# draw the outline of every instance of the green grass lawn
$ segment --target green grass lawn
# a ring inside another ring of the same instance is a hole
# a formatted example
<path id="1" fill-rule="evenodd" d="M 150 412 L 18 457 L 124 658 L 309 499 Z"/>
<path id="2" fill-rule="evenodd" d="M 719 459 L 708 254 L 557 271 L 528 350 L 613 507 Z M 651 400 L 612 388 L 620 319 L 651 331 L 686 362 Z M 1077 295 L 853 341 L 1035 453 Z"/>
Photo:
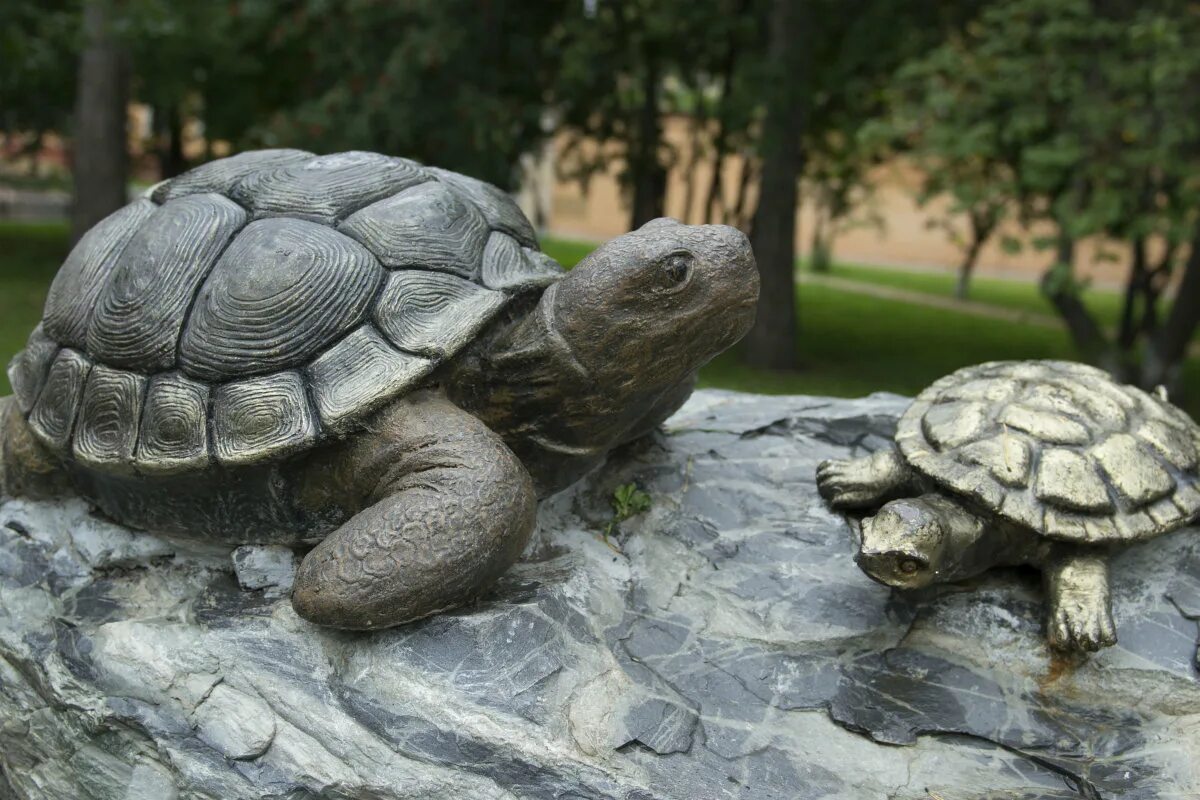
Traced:
<path id="1" fill-rule="evenodd" d="M 40 319 L 49 284 L 67 252 L 68 227 L 64 224 L 17 223 L 0 221 L 0 366 L 6 366 L 12 355 L 23 347 L 29 333 Z M 6 375 L 0 373 L 0 395 L 9 393 L 10 389 Z"/>
<path id="2" fill-rule="evenodd" d="M 1070 358 L 1074 352 L 1064 331 L 912 305 L 807 283 L 799 288 L 800 339 L 797 345 L 802 371 L 781 373 L 751 369 L 739 363 L 735 352 L 722 355 L 701 372 L 701 385 L 765 393 L 797 393 L 855 397 L 883 390 L 912 395 L 934 379 L 961 366 L 993 359 Z M 0 363 L 7 363 L 39 319 L 47 287 L 67 251 L 67 226 L 55 224 L 0 223 Z M 872 280 L 916 291 L 943 294 L 942 279 L 954 283 L 948 276 L 903 273 L 893 270 L 837 266 L 834 274 L 854 275 L 856 280 Z M 980 281 L 975 300 L 1013 307 L 1039 299 L 1035 287 L 1002 281 Z M 543 243 L 549 255 L 571 267 L 590 251 L 592 245 L 551 239 Z M 1186 368 L 1187 409 L 1200 418 L 1200 363 L 1194 359 Z M 0 395 L 10 391 L 6 378 L 0 374 Z"/>
<path id="3" fill-rule="evenodd" d="M 957 280 L 955 274 L 930 272 L 912 272 L 891 268 L 839 263 L 832 266 L 829 274 L 836 277 L 943 297 L 953 297 Z M 983 277 L 975 277 L 971 284 L 969 300 L 1010 309 L 1056 316 L 1056 311 L 1034 283 Z M 1121 310 L 1122 297 L 1115 291 L 1098 288 L 1088 288 L 1083 291 L 1084 302 L 1103 325 L 1113 327 L 1117 325 Z"/>

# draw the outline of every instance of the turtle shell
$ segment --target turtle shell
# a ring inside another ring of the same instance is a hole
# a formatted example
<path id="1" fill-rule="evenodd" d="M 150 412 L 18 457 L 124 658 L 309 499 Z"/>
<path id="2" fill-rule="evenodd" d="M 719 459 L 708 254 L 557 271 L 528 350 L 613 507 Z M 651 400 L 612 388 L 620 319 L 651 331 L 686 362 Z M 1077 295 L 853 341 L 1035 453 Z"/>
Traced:
<path id="1" fill-rule="evenodd" d="M 1056 539 L 1097 544 L 1147 539 L 1187 524 L 1200 510 L 1200 428 L 1180 409 L 1135 387 L 1118 384 L 1104 371 L 1077 363 L 1057 361 L 992 362 L 966 368 L 941 379 L 922 392 L 900 420 L 896 438 L 899 449 L 916 471 L 1000 517 Z"/>
<path id="2" fill-rule="evenodd" d="M 34 435 L 53 451 L 96 470 L 163 474 L 254 464 L 287 457 L 352 429 L 367 415 L 422 383 L 438 365 L 461 351 L 515 294 L 540 290 L 560 277 L 561 268 L 538 251 L 533 228 L 503 191 L 469 177 L 366 151 L 320 156 L 297 150 L 261 150 L 213 161 L 159 185 L 94 226 L 71 251 L 51 285 L 42 321 L 8 369 L 14 393 Z"/>

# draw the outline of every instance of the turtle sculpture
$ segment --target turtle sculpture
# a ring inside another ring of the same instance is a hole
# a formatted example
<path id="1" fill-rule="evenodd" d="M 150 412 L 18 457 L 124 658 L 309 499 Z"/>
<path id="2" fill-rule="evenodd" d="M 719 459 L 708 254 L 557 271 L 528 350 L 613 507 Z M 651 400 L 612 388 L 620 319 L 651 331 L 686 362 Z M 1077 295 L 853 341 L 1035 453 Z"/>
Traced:
<path id="1" fill-rule="evenodd" d="M 921 393 L 899 420 L 894 447 L 861 459 L 823 462 L 816 473 L 819 492 L 837 509 L 879 509 L 863 521 L 858 564 L 873 579 L 903 590 L 963 579 L 998 565 L 1028 564 L 1042 569 L 1048 606 L 1047 634 L 1050 645 L 1065 651 L 1094 651 L 1117 641 L 1111 610 L 1108 558 L 1114 549 L 1170 532 L 1187 524 L 1200 510 L 1200 429 L 1186 414 L 1163 399 L 1113 381 L 1106 372 L 1081 364 L 1057 361 L 992 362 L 965 368 L 937 381 Z"/>
<path id="2" fill-rule="evenodd" d="M 599 248 L 568 273 L 539 251 L 532 227 L 509 197 L 491 184 L 403 159 L 363 152 L 318 156 L 295 150 L 262 150 L 210 162 L 161 184 L 97 224 L 75 246 L 52 283 L 41 323 L 8 369 L 15 397 L 2 400 L 3 487 L 8 495 L 79 494 L 116 521 L 131 527 L 234 543 L 316 544 L 298 568 L 292 601 L 299 615 L 316 623 L 352 629 L 386 628 L 476 599 L 518 558 L 532 533 L 536 500 L 572 483 L 614 447 L 651 432 L 689 397 L 699 367 L 741 338 L 753 321 L 759 278 L 747 238 L 734 228 L 658 219 Z"/>

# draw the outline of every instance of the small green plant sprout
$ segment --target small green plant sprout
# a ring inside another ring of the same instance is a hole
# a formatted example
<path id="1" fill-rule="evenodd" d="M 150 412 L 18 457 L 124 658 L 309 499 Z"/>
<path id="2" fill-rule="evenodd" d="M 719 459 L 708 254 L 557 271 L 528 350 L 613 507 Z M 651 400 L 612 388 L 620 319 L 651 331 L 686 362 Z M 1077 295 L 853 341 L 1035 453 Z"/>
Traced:
<path id="1" fill-rule="evenodd" d="M 634 483 L 619 485 L 614 491 L 611 503 L 613 510 L 613 516 L 605 527 L 603 533 L 603 539 L 609 547 L 619 552 L 609 539 L 610 535 L 616 530 L 619 524 L 648 510 L 652 504 L 651 496 L 637 487 Z"/>

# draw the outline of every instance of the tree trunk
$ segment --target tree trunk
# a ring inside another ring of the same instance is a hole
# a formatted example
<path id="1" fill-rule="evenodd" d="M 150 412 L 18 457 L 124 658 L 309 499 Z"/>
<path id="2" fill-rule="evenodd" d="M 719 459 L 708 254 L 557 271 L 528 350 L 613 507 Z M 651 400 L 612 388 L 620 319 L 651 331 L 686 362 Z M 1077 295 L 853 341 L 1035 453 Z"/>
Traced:
<path id="1" fill-rule="evenodd" d="M 1117 340 L 1118 345 L 1122 350 L 1132 348 L 1140 327 L 1137 316 L 1137 302 L 1142 298 L 1146 283 L 1146 249 L 1144 237 L 1136 237 L 1132 244 L 1133 256 L 1130 275 L 1127 282 Z"/>
<path id="2" fill-rule="evenodd" d="M 722 174 L 724 167 L 725 153 L 720 149 L 724 146 L 718 140 L 717 149 L 712 167 L 713 171 L 704 205 L 703 223 L 710 224 L 719 220 L 716 214 L 718 199 L 721 199 L 722 214 L 724 210 L 724 204 L 721 190 L 722 186 Z"/>
<path id="3" fill-rule="evenodd" d="M 85 41 L 78 70 L 72 161 L 75 194 L 72 212 L 72 240 L 76 241 L 93 225 L 126 203 L 127 150 L 126 111 L 128 92 L 125 59 L 110 31 L 111 0 L 89 0 L 84 4 L 83 23 Z"/>
<path id="4" fill-rule="evenodd" d="M 177 176 L 187 169 L 187 164 L 183 149 L 183 119 L 178 103 L 173 104 L 155 109 L 155 126 L 158 130 L 158 157 L 161 180 Z"/>
<path id="5" fill-rule="evenodd" d="M 726 115 L 719 110 L 715 117 L 716 131 L 713 140 L 714 158 L 713 169 L 702 216 L 704 223 L 711 223 L 716 220 L 716 207 L 719 199 L 723 216 L 727 211 L 723 188 L 723 172 L 725 160 L 729 147 L 729 137 L 726 122 Z M 734 83 L 734 76 L 739 57 L 738 43 L 736 37 L 731 33 L 728 43 L 720 79 L 719 109 L 723 109 L 729 99 Z M 749 0 L 744 0 L 738 6 L 737 13 L 743 15 L 748 12 Z"/>
<path id="6" fill-rule="evenodd" d="M 811 270 L 816 273 L 829 273 L 832 265 L 831 246 L 829 231 L 832 227 L 832 222 L 827 219 L 828 215 L 825 210 L 818 208 L 815 217 L 810 258 Z"/>
<path id="7" fill-rule="evenodd" d="M 748 205 L 749 191 L 755 171 L 755 166 L 750 154 L 744 154 L 735 203 L 732 210 L 726 208 L 724 223 L 728 224 L 743 230 L 749 230 L 751 225 L 750 216 L 746 209 Z"/>
<path id="8" fill-rule="evenodd" d="M 1143 387 L 1167 386 L 1168 391 L 1178 391 L 1179 369 L 1200 320 L 1200 231 L 1193 238 L 1190 252 L 1176 297 L 1166 321 L 1151 338 L 1143 366 L 1141 383 Z"/>
<path id="9" fill-rule="evenodd" d="M 688 162 L 685 172 L 685 183 L 686 187 L 682 213 L 680 218 L 683 223 L 690 223 L 696 191 L 696 173 L 699 165 L 704 155 L 700 130 L 705 118 L 695 115 L 690 122 L 690 150 Z M 703 211 L 700 216 L 703 220 Z"/>
<path id="10" fill-rule="evenodd" d="M 1115 358 L 1106 336 L 1077 293 L 1060 285 L 1056 287 L 1051 285 L 1056 270 L 1073 263 L 1075 241 L 1066 235 L 1060 235 L 1055 265 L 1044 274 L 1042 284 L 1044 293 L 1060 314 L 1076 347 L 1084 358 L 1098 364 L 1120 378 L 1120 365 Z"/>
<path id="11" fill-rule="evenodd" d="M 972 241 L 960 265 L 955 290 L 955 297 L 960 300 L 968 300 L 971 281 L 985 238 L 974 232 Z"/>
<path id="12" fill-rule="evenodd" d="M 661 137 L 659 105 L 658 101 L 660 75 L 656 60 L 649 58 L 643 76 L 643 103 L 638 122 L 638 130 L 630 163 L 632 174 L 632 203 L 630 229 L 636 229 L 653 219 L 663 216 L 666 189 L 667 173 L 660 160 L 658 151 Z"/>
<path id="13" fill-rule="evenodd" d="M 768 58 L 774 74 L 761 134 L 762 165 L 758 203 L 753 222 L 751 238 L 761 277 L 761 290 L 756 322 L 745 339 L 744 359 L 749 365 L 772 369 L 795 369 L 798 365 L 796 348 L 797 336 L 795 265 L 795 223 L 798 193 L 797 183 L 804 164 L 800 136 L 804 121 L 802 107 L 794 87 L 802 83 L 802 60 L 805 47 L 801 17 L 802 4 L 787 0 L 773 0 Z"/>
<path id="14" fill-rule="evenodd" d="M 978 259 L 983 247 L 992 234 L 997 224 L 997 216 L 989 214 L 985 211 L 974 211 L 969 214 L 969 221 L 972 239 L 959 269 L 955 292 L 955 297 L 960 300 L 968 299 L 970 284 Z M 1071 256 L 1073 249 L 1073 244 L 1070 250 L 1063 252 L 1060 248 L 1060 255 Z"/>

